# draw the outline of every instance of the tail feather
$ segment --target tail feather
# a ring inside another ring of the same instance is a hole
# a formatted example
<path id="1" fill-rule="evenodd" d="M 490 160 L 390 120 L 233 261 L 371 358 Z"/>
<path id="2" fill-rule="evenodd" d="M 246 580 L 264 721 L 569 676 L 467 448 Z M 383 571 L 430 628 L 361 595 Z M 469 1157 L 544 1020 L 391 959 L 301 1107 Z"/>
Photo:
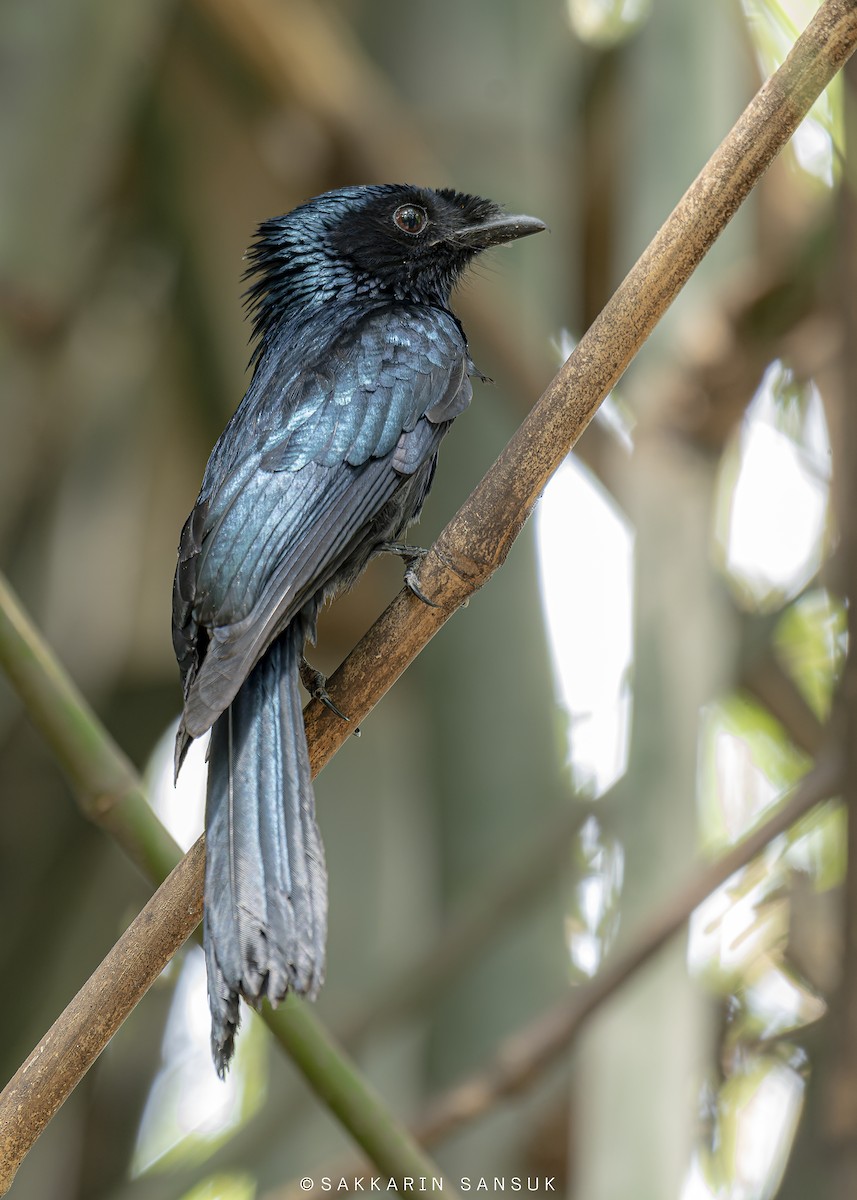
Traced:
<path id="1" fill-rule="evenodd" d="M 276 1006 L 290 988 L 300 994 L 314 996 L 323 980 L 327 906 L 327 887 L 323 851 L 316 820 L 298 683 L 304 632 L 297 621 L 271 646 L 213 728 L 209 761 L 206 831 L 207 842 L 204 935 L 212 1025 L 212 1052 L 221 1076 L 228 1065 L 239 1020 L 239 993 L 256 1007 L 265 996 Z"/>

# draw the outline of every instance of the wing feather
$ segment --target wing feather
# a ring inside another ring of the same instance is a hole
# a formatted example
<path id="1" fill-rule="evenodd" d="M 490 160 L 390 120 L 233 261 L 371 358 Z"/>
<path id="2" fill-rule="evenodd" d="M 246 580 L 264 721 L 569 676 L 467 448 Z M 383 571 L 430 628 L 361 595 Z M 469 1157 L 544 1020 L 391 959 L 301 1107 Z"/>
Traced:
<path id="1" fill-rule="evenodd" d="M 234 420 L 244 436 L 238 453 L 231 437 L 229 460 L 214 451 L 196 506 L 183 531 L 174 591 L 174 639 L 185 679 L 185 732 L 198 737 L 227 706 L 267 647 L 290 621 L 361 570 L 377 543 L 403 528 L 418 512 L 431 479 L 437 447 L 451 419 L 468 404 L 471 392 L 466 344 L 454 319 L 438 309 L 396 307 L 378 308 L 291 374 L 261 366 Z"/>

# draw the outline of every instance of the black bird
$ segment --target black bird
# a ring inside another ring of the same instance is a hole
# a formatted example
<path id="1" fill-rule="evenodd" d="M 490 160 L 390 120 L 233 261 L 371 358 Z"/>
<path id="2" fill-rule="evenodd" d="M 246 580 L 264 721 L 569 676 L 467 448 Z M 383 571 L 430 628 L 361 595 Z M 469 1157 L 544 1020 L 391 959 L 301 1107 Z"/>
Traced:
<path id="1" fill-rule="evenodd" d="M 184 709 L 176 741 L 176 772 L 190 741 L 212 728 L 207 785 L 204 935 L 214 1062 L 222 1077 L 232 1056 L 241 994 L 256 1007 L 265 996 L 276 1005 L 290 989 L 312 997 L 323 980 L 327 905 L 326 870 L 315 814 L 299 689 L 303 649 L 325 600 L 353 583 L 374 555 L 395 545 L 422 507 L 434 475 L 439 444 L 454 418 L 470 404 L 473 368 L 462 326 L 449 308 L 450 291 L 470 261 L 483 250 L 544 229 L 535 217 L 507 215 L 491 201 L 446 190 L 386 184 L 331 191 L 261 225 L 249 253 L 247 305 L 254 319 L 253 377 L 246 395 L 212 451 L 198 499 L 182 531 L 173 594 L 173 639 L 184 688 Z"/>

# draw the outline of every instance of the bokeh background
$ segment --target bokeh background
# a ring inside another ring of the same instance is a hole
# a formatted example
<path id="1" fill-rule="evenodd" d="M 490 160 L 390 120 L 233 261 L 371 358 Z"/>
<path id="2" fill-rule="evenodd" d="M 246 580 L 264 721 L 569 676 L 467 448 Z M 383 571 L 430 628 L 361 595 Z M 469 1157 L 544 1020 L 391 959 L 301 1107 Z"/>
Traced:
<path id="1" fill-rule="evenodd" d="M 735 118 L 811 16 L 812 0 L 436 0 L 416 6 L 377 0 L 7 0 L 0 8 L 0 559 L 24 604 L 117 741 L 146 775 L 160 816 L 188 845 L 201 830 L 201 752 L 172 791 L 167 760 L 181 697 L 168 631 L 176 543 L 212 444 L 247 384 L 248 330 L 241 311 L 243 253 L 257 222 L 323 190 L 349 183 L 410 181 L 477 192 L 544 219 L 551 231 L 482 260 L 457 298 L 477 365 L 492 378 L 444 446 L 437 481 L 416 538 L 427 545 L 482 474 Z M 846 253 L 848 108 L 837 80 L 699 270 L 552 485 L 501 572 L 440 634 L 316 782 L 331 879 L 330 972 L 317 1009 L 403 1119 L 496 1055 L 500 1042 L 591 978 L 615 947 L 632 944 L 699 861 L 715 858 L 767 817 L 830 740 L 848 745 L 856 687 L 842 687 L 842 724 L 826 729 L 845 660 L 851 459 L 849 361 L 857 353 L 843 314 L 857 271 Z M 849 965 L 840 918 L 848 896 L 845 811 L 834 801 L 820 807 L 695 911 L 688 929 L 615 993 L 551 1067 L 431 1150 L 449 1177 L 556 1177 L 558 1192 L 592 1200 L 751 1200 L 837 1196 L 837 1152 L 855 1133 L 835 1103 Z M 256 1020 L 248 1019 L 227 1085 L 210 1068 L 202 954 L 194 947 L 176 958 L 36 1145 L 13 1187 L 20 1200 L 272 1200 L 349 1160 L 349 1142 Z M 148 896 L 148 886 L 114 846 L 77 813 L 67 784 L 6 683 L 0 682 L 1 1076 L 8 1079 Z M 400 564 L 379 561 L 356 590 L 326 613 L 314 662 L 332 670 L 401 585 Z"/>

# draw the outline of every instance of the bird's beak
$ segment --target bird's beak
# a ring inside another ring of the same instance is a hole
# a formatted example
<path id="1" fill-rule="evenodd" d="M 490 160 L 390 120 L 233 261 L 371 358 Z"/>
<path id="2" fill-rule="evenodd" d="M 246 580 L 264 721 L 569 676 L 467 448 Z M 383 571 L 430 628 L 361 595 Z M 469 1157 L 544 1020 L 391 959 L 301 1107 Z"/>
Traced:
<path id="1" fill-rule="evenodd" d="M 540 219 L 526 215 L 509 215 L 503 214 L 477 225 L 472 225 L 455 233 L 451 239 L 476 251 L 503 244 L 544 230 L 548 227 Z"/>

